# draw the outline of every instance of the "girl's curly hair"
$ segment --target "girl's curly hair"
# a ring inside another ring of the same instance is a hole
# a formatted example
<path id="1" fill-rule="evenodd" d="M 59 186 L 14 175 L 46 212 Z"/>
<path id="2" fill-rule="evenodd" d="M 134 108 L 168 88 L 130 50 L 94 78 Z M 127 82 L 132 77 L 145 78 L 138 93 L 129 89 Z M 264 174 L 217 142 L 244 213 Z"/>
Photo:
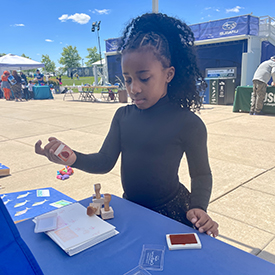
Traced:
<path id="1" fill-rule="evenodd" d="M 175 76 L 168 86 L 168 95 L 171 100 L 179 105 L 183 108 L 187 108 L 195 111 L 200 109 L 201 101 L 196 85 L 202 78 L 197 65 L 197 61 L 194 49 L 194 35 L 190 28 L 183 22 L 175 18 L 159 13 L 147 13 L 132 20 L 126 28 L 123 34 L 118 50 L 122 55 L 127 52 L 135 50 L 145 46 L 147 47 L 151 47 L 155 55 L 165 68 L 172 66 L 175 68 Z"/>

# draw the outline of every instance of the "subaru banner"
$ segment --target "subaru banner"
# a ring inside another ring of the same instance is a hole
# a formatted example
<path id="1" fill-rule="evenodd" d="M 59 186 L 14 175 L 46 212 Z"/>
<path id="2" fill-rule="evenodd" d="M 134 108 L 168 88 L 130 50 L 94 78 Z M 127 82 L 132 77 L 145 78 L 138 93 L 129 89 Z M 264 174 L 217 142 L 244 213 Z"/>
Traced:
<path id="1" fill-rule="evenodd" d="M 210 39 L 227 37 L 241 35 L 252 35 L 257 36 L 259 31 L 259 18 L 249 15 L 234 17 L 226 19 L 218 20 L 199 24 L 191 25 L 190 27 L 194 34 L 196 40 L 205 40 Z"/>
<path id="2" fill-rule="evenodd" d="M 120 40 L 120 38 L 111 38 L 113 39 L 109 39 L 105 40 L 106 50 L 106 52 L 112 52 L 117 51 L 119 42 Z"/>

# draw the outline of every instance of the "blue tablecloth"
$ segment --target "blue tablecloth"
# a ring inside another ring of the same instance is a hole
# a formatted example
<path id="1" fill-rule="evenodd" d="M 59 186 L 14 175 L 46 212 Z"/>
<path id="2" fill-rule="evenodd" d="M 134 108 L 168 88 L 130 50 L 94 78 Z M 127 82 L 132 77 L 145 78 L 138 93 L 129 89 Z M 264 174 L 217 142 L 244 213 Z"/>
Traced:
<path id="1" fill-rule="evenodd" d="M 43 274 L 35 259 L 33 255 L 28 247 L 22 239 L 19 233 L 4 204 L 0 198 L 0 274 L 10 274 L 33 275 L 43 275 Z"/>
<path id="2" fill-rule="evenodd" d="M 51 92 L 49 86 L 45 85 L 43 86 L 33 86 L 34 98 L 35 99 L 53 99 L 52 93 Z"/>
<path id="3" fill-rule="evenodd" d="M 191 250 L 165 251 L 164 270 L 160 272 L 150 270 L 151 274 L 171 274 L 175 275 L 190 274 L 194 275 L 199 274 L 221 274 L 225 275 L 232 274 L 252 275 L 265 274 L 275 274 L 275 265 L 204 234 L 200 234 L 195 230 L 171 219 L 133 203 L 117 197 L 113 196 L 110 205 L 114 210 L 115 218 L 107 221 L 111 224 L 113 224 L 120 233 L 117 235 L 82 252 L 71 257 L 66 254 L 63 250 L 44 233 L 34 234 L 34 223 L 30 220 L 19 223 L 17 227 L 23 239 L 30 248 L 42 270 L 45 275 L 64 274 L 93 274 L 98 275 L 123 274 L 138 266 L 143 244 L 157 244 L 166 246 L 166 242 L 165 235 L 171 233 L 182 233 L 197 232 L 202 244 L 202 249 L 196 250 Z M 80 202 L 87 207 L 91 201 L 91 197 Z"/>

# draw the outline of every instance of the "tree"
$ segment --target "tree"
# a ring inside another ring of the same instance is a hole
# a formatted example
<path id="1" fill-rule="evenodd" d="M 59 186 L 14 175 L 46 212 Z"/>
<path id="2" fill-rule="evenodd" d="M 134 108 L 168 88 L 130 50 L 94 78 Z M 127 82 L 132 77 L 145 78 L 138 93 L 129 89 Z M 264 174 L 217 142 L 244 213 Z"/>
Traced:
<path id="1" fill-rule="evenodd" d="M 50 60 L 49 55 L 42 55 L 42 57 L 41 61 L 45 66 L 43 70 L 43 71 L 48 72 L 54 72 L 56 67 L 55 62 Z"/>
<path id="2" fill-rule="evenodd" d="M 58 75 L 64 75 L 66 73 L 66 69 L 63 67 L 57 67 L 55 71 L 55 74 Z"/>
<path id="3" fill-rule="evenodd" d="M 61 53 L 62 57 L 57 61 L 61 64 L 65 66 L 63 67 L 67 70 L 68 68 L 72 68 L 79 67 L 81 66 L 79 61 L 81 60 L 81 57 L 80 57 L 76 48 L 77 47 L 72 47 L 71 45 L 67 47 L 65 47 L 63 48 L 63 52 Z"/>
<path id="4" fill-rule="evenodd" d="M 31 58 L 27 56 L 23 53 L 21 56 L 22 57 L 26 58 L 31 59 Z"/>
<path id="5" fill-rule="evenodd" d="M 3 55 L 7 55 L 4 53 L 0 53 L 0 57 L 5 56 Z"/>
<path id="6" fill-rule="evenodd" d="M 101 54 L 97 53 L 97 48 L 95 47 L 91 48 L 87 48 L 88 54 L 89 55 L 85 57 L 88 58 L 88 61 L 86 62 L 85 63 L 87 67 L 89 67 L 93 65 L 91 64 L 99 60 L 100 60 L 100 55 Z"/>

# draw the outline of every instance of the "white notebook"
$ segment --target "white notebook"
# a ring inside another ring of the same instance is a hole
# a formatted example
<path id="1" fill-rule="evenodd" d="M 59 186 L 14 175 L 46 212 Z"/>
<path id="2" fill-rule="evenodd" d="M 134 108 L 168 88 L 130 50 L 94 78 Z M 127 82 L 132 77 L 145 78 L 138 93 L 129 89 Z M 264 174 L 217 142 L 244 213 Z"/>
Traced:
<path id="1" fill-rule="evenodd" d="M 91 217 L 87 215 L 85 207 L 77 202 L 76 202 L 50 212 L 51 213 L 57 213 L 57 229 L 50 231 L 45 232 L 48 236 L 60 246 L 67 254 L 71 256 L 76 254 L 107 239 L 119 233 L 120 232 L 116 231 L 114 226 L 108 223 L 95 215 L 91 216 Z M 47 215 L 47 213 L 39 216 L 40 217 Z M 32 221 L 36 222 L 37 217 Z"/>

